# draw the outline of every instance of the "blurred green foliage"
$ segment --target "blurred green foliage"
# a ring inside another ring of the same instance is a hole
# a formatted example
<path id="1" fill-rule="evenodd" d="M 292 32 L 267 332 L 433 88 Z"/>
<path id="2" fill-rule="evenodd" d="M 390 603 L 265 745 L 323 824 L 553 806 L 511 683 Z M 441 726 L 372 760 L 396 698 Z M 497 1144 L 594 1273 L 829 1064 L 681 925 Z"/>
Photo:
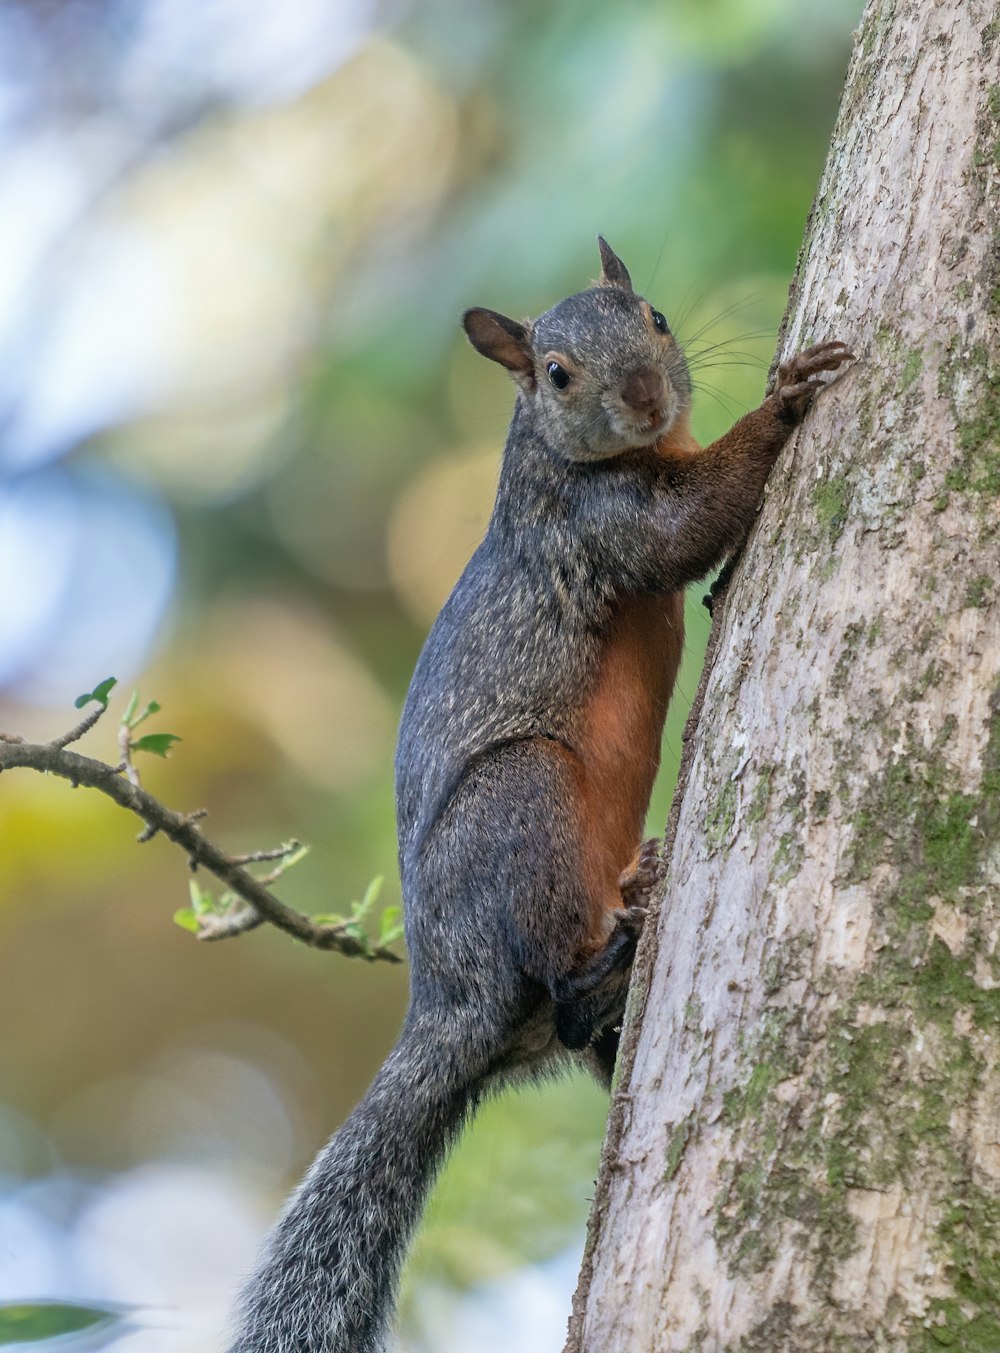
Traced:
<path id="1" fill-rule="evenodd" d="M 661 4 L 423 3 L 390 9 L 328 76 L 288 103 L 218 102 L 136 164 L 100 205 L 97 222 L 142 232 L 155 243 L 174 301 L 157 396 L 143 413 L 99 432 L 71 452 L 71 462 L 140 480 L 168 504 L 181 534 L 181 577 L 171 620 L 142 680 L 164 703 L 185 744 L 144 771 L 149 787 L 175 808 L 211 807 L 207 831 L 236 852 L 294 836 L 312 844 L 310 859 L 281 883 L 289 903 L 317 913 L 342 910 L 376 873 L 388 876 L 383 901 L 398 902 L 390 763 L 396 719 L 425 630 L 486 522 L 513 389 L 461 341 L 456 318 L 470 304 L 535 315 L 596 275 L 595 234 L 603 232 L 697 358 L 694 434 L 708 442 L 759 399 L 806 215 L 824 159 L 860 0 L 682 0 Z M 24 775 L 0 783 L 0 930 L 7 976 L 0 986 L 0 1026 L 19 1031 L 0 1045 L 0 1085 L 64 1161 L 111 1170 L 183 1147 L 139 1131 L 117 1110 L 167 1046 L 216 1041 L 219 1028 L 250 1027 L 241 1054 L 267 1071 L 293 1111 L 296 1145 L 272 1201 L 360 1094 L 391 1042 L 405 1003 L 405 975 L 302 951 L 274 932 L 200 949 L 169 920 L 186 890 L 184 862 L 161 840 L 135 848 L 133 826 L 109 804 Z M 469 1280 L 554 1251 L 580 1230 L 607 1102 L 580 1079 L 499 1101 L 480 1114 L 440 1181 L 410 1267 L 410 1279 Z M 689 639 L 649 825 L 661 830 L 707 629 L 698 588 L 688 608 Z M 7 702 L 0 724 L 27 734 L 59 732 L 59 716 Z"/>
<path id="2" fill-rule="evenodd" d="M 118 1313 L 97 1307 L 57 1302 L 37 1302 L 33 1303 L 0 1305 L 0 1344 L 35 1344 L 58 1339 L 62 1336 L 109 1325 L 119 1318 Z"/>

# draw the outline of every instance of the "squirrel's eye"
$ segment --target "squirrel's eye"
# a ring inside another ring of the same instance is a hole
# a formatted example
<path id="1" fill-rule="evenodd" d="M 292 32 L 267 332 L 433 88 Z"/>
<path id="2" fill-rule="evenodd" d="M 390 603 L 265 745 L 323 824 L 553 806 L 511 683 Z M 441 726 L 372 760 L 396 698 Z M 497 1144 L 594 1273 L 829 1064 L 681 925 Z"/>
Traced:
<path id="1" fill-rule="evenodd" d="M 669 328 L 666 319 L 662 313 L 655 309 L 651 311 L 652 322 L 659 333 L 665 334 L 669 334 Z"/>
<path id="2" fill-rule="evenodd" d="M 559 363 L 555 361 L 551 361 L 546 365 L 546 370 L 551 384 L 558 390 L 564 390 L 570 382 L 571 378 L 570 373 Z"/>

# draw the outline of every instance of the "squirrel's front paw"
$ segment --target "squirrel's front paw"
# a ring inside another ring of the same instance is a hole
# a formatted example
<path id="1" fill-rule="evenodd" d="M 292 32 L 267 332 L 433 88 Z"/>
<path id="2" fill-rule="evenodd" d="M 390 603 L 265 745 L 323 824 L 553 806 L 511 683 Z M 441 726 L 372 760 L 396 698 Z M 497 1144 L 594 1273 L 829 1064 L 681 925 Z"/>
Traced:
<path id="1" fill-rule="evenodd" d="M 817 392 L 826 384 L 819 376 L 821 372 L 837 370 L 843 363 L 854 360 L 854 356 L 841 341 L 830 341 L 809 347 L 779 365 L 774 391 L 782 417 L 795 424 L 803 418 Z"/>

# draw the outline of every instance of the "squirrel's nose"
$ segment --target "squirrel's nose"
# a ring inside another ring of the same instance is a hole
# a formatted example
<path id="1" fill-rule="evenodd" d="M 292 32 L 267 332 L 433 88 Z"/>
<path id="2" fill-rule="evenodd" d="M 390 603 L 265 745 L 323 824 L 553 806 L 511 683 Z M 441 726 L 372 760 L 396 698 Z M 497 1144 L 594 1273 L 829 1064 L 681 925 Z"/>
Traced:
<path id="1" fill-rule="evenodd" d="M 653 368 L 644 368 L 630 374 L 621 387 L 621 396 L 626 405 L 637 412 L 650 412 L 662 403 L 664 391 L 664 383 L 661 374 Z"/>

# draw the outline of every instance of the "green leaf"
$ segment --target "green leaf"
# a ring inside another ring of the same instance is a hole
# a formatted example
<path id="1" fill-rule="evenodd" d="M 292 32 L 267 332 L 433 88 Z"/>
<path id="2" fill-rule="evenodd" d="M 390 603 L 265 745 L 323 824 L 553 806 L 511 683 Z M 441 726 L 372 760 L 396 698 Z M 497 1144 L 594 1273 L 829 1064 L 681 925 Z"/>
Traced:
<path id="1" fill-rule="evenodd" d="M 318 924 L 338 926 L 343 929 L 344 934 L 356 940 L 362 947 L 365 954 L 369 956 L 373 955 L 373 943 L 364 924 L 378 897 L 384 881 L 384 876 L 376 876 L 369 884 L 362 899 L 351 903 L 351 915 L 349 919 L 339 914 L 326 914 L 314 915 L 312 919 Z M 388 946 L 397 941 L 404 933 L 402 922 L 402 908 L 397 905 L 386 907 L 379 916 L 379 946 Z"/>
<path id="2" fill-rule="evenodd" d="M 110 692 L 117 683 L 117 678 L 109 677 L 98 684 L 91 692 L 87 692 L 78 696 L 74 702 L 74 707 L 80 709 L 90 702 L 95 701 L 101 704 L 106 709 Z"/>
<path id="3" fill-rule="evenodd" d="M 344 933 L 357 941 L 365 954 L 371 954 L 371 946 L 369 938 L 363 926 L 353 921 L 344 926 Z"/>
<path id="4" fill-rule="evenodd" d="M 352 911 L 352 920 L 357 921 L 363 920 L 371 910 L 378 896 L 384 880 L 382 876 L 376 876 L 369 884 L 363 897 L 360 902 L 355 901 L 351 903 Z"/>
<path id="5" fill-rule="evenodd" d="M 160 705 L 157 701 L 153 700 L 146 704 L 144 708 L 128 722 L 131 729 L 135 729 L 148 718 L 162 709 Z"/>
<path id="6" fill-rule="evenodd" d="M 147 720 L 151 714 L 160 714 L 160 704 L 155 700 L 150 700 L 149 704 L 143 706 L 139 710 L 139 691 L 134 690 L 128 705 L 122 716 L 122 722 L 126 728 L 137 728 Z"/>
<path id="7" fill-rule="evenodd" d="M 374 904 L 378 897 L 384 881 L 384 876 L 375 876 L 369 884 L 362 901 L 362 907 L 366 910 L 370 909 Z"/>
<path id="8" fill-rule="evenodd" d="M 385 908 L 380 917 L 379 945 L 384 946 L 389 946 L 403 935 L 403 925 L 401 924 L 402 912 L 401 906 L 396 905 Z"/>
<path id="9" fill-rule="evenodd" d="M 93 698 L 101 703 L 106 708 L 111 690 L 117 685 L 117 679 L 113 677 L 109 677 L 97 685 L 92 693 Z"/>
<path id="10" fill-rule="evenodd" d="M 130 744 L 132 751 L 147 751 L 162 757 L 166 756 L 173 743 L 182 740 L 180 736 L 169 733 L 151 733 L 143 736 Z"/>
<path id="11" fill-rule="evenodd" d="M 213 895 L 208 891 L 203 889 L 197 880 L 191 879 L 189 883 L 189 893 L 191 901 L 191 909 L 196 917 L 204 915 L 215 914 L 218 909 Z"/>
<path id="12" fill-rule="evenodd" d="M 174 912 L 173 919 L 178 926 L 187 931 L 197 934 L 199 930 L 199 921 L 194 907 L 184 907 L 178 909 Z"/>
<path id="13" fill-rule="evenodd" d="M 269 877 L 271 881 L 275 881 L 289 869 L 298 864 L 310 851 L 310 847 L 293 838 L 288 841 L 282 843 L 281 849 L 287 853 L 280 856 L 275 863 Z"/>
<path id="14" fill-rule="evenodd" d="M 118 1312 L 98 1307 L 57 1301 L 37 1302 L 0 1304 L 0 1345 L 46 1341 L 70 1333 L 79 1332 L 109 1321 L 122 1319 Z"/>
<path id="15" fill-rule="evenodd" d="M 284 872 L 299 863 L 310 851 L 310 847 L 294 840 L 284 844 L 290 848 L 290 853 L 282 858 L 279 862 L 280 872 Z"/>

